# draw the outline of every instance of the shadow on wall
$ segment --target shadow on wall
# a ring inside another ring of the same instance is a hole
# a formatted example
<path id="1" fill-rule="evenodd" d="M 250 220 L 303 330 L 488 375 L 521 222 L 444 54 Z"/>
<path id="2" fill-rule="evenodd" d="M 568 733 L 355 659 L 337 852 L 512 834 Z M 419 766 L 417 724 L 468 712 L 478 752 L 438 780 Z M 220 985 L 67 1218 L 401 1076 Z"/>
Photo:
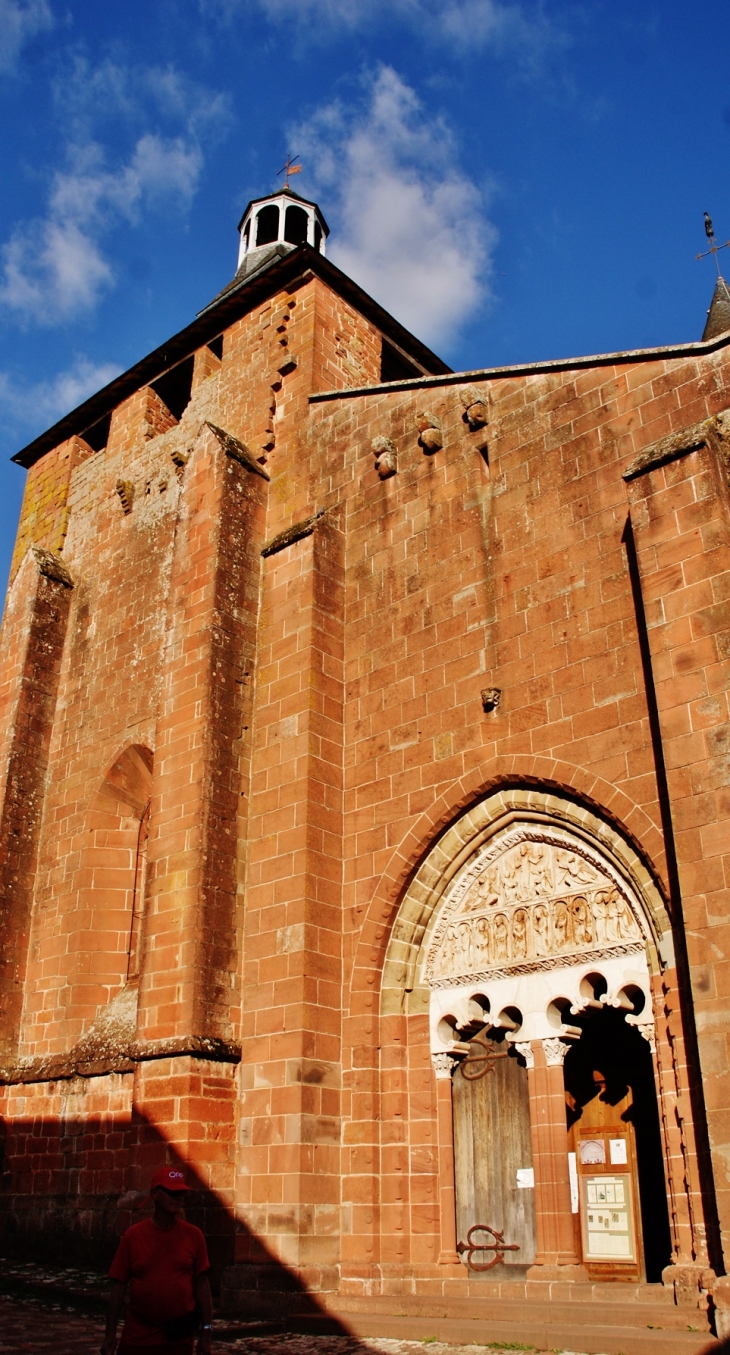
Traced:
<path id="1" fill-rule="evenodd" d="M 350 1335 L 294 1272 L 277 1260 L 245 1224 L 236 1220 L 228 1206 L 171 1147 L 157 1127 L 143 1118 L 105 1116 L 64 1120 L 38 1119 L 0 1121 L 0 1253 L 10 1260 L 81 1266 L 105 1273 L 125 1228 L 147 1216 L 149 1208 L 134 1208 L 141 1192 L 146 1192 L 153 1172 L 161 1165 L 179 1165 L 193 1191 L 184 1215 L 204 1231 L 211 1263 L 211 1280 L 219 1311 L 244 1314 L 249 1319 L 282 1318 L 324 1333 Z M 231 1272 L 236 1253 L 240 1259 Z"/>

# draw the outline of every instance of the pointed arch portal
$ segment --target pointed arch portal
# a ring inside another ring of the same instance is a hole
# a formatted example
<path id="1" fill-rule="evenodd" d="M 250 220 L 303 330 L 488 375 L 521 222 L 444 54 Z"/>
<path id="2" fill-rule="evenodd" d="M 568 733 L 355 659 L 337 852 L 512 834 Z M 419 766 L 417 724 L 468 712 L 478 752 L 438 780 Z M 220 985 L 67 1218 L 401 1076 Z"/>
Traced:
<path id="1" fill-rule="evenodd" d="M 464 1260 L 475 1274 L 550 1274 L 601 1279 L 660 1280 L 664 1266 L 703 1255 L 691 1126 L 685 1124 L 681 1146 L 673 1135 L 684 1066 L 680 1034 L 667 1028 L 665 994 L 676 987 L 672 931 L 662 892 L 629 837 L 595 811 L 550 789 L 505 787 L 464 813 L 433 846 L 405 892 L 391 936 L 383 974 L 382 1012 L 428 1013 L 431 1053 L 439 1094 L 442 1261 Z"/>

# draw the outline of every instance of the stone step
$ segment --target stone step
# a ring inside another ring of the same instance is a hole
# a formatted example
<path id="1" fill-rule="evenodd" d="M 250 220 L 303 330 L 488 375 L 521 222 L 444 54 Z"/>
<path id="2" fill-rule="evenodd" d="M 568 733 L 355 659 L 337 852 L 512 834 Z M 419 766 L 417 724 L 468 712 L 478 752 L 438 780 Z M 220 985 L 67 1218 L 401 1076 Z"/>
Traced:
<path id="1" fill-rule="evenodd" d="M 532 1298 L 506 1296 L 457 1298 L 410 1295 L 405 1296 L 337 1297 L 327 1302 L 327 1310 L 344 1321 L 376 1314 L 386 1317 L 481 1321 L 543 1321 L 549 1313 L 550 1322 L 578 1328 L 585 1326 L 609 1327 L 617 1323 L 626 1328 L 685 1331 L 691 1328 L 709 1335 L 710 1329 L 706 1311 L 696 1308 L 675 1306 L 673 1302 L 658 1303 L 639 1299 L 626 1301 L 616 1297 L 615 1289 L 610 1298 L 602 1294 Z"/>
<path id="2" fill-rule="evenodd" d="M 434 1339 L 443 1343 L 486 1346 L 500 1342 L 515 1349 L 533 1348 L 542 1351 L 578 1352 L 582 1355 L 705 1355 L 719 1350 L 719 1343 L 707 1332 L 652 1329 L 622 1324 L 626 1309 L 616 1314 L 618 1321 L 605 1325 L 586 1321 L 580 1324 L 557 1319 L 543 1308 L 542 1315 L 516 1312 L 493 1319 L 448 1316 L 441 1318 L 411 1315 L 404 1316 L 374 1312 L 346 1312 L 337 1304 L 330 1304 L 331 1322 L 315 1315 L 291 1316 L 287 1322 L 288 1329 L 313 1334 L 325 1334 L 337 1324 L 359 1339 L 380 1338 L 427 1341 Z"/>
<path id="3" fill-rule="evenodd" d="M 441 1303 L 445 1300 L 471 1302 L 494 1299 L 548 1301 L 557 1298 L 566 1301 L 587 1302 L 604 1301 L 613 1305 L 638 1302 L 674 1307 L 674 1290 L 660 1283 L 589 1281 L 585 1282 L 546 1280 L 472 1278 L 439 1280 L 436 1285 L 430 1272 L 423 1275 L 416 1274 L 412 1283 L 399 1286 L 386 1280 L 383 1289 L 374 1301 L 391 1304 L 415 1300 Z M 338 1296 L 341 1302 L 357 1301 L 364 1297 L 363 1279 L 353 1280 L 348 1277 L 344 1280 Z"/>

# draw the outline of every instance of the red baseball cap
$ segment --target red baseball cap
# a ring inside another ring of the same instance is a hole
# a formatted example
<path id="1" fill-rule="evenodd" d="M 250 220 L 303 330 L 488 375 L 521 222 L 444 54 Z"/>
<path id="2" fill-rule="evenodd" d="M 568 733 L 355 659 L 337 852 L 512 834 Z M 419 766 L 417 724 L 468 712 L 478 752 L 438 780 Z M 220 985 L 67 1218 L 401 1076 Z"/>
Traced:
<path id="1" fill-rule="evenodd" d="M 152 1178 L 150 1190 L 160 1187 L 172 1192 L 187 1192 L 191 1189 L 185 1184 L 183 1172 L 179 1168 L 173 1167 L 162 1167 L 156 1171 Z"/>

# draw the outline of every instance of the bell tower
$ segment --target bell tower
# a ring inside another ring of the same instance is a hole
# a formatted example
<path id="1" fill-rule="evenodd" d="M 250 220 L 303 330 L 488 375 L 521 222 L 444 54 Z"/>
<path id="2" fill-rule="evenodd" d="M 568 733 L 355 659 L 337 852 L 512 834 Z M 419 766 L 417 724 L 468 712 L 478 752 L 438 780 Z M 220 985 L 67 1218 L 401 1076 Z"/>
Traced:
<path id="1" fill-rule="evenodd" d="M 287 185 L 269 196 L 253 200 L 248 205 L 239 224 L 240 244 L 237 271 L 251 272 L 260 267 L 267 257 L 264 251 L 272 252 L 276 248 L 280 254 L 306 242 L 319 253 L 325 254 L 325 243 L 330 231 L 317 204 L 302 198 Z"/>

